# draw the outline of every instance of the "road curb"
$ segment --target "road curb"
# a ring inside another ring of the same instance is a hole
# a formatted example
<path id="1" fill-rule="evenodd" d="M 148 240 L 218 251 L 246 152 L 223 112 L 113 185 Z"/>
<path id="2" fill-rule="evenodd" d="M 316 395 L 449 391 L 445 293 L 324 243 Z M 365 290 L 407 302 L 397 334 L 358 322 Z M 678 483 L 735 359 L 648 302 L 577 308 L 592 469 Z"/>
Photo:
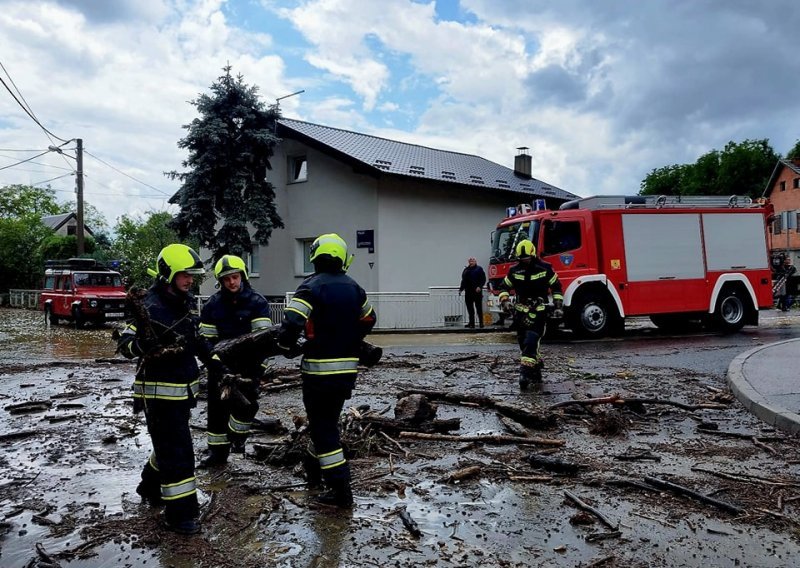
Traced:
<path id="1" fill-rule="evenodd" d="M 792 434 L 800 433 L 800 415 L 772 403 L 769 397 L 764 395 L 753 386 L 744 370 L 747 361 L 752 357 L 763 356 L 762 352 L 780 345 L 800 341 L 800 339 L 791 339 L 757 347 L 743 353 L 734 358 L 729 366 L 727 374 L 727 383 L 735 396 L 745 407 L 749 411 L 768 424 Z"/>

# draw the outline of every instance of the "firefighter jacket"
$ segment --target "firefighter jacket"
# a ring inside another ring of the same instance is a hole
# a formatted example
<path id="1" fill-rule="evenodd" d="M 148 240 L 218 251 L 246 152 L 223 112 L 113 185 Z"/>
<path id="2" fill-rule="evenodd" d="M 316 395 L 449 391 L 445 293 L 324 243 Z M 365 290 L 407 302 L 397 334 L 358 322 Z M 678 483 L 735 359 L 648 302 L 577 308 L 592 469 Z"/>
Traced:
<path id="1" fill-rule="evenodd" d="M 307 378 L 313 378 L 315 385 L 352 390 L 354 387 L 361 343 L 363 339 L 375 325 L 376 315 L 366 296 L 365 291 L 351 278 L 341 271 L 335 272 L 318 272 L 307 278 L 298 288 L 285 310 L 279 342 L 284 348 L 293 346 L 304 330 L 306 338 L 300 372 Z"/>
<path id="2" fill-rule="evenodd" d="M 555 302 L 563 301 L 562 287 L 557 275 L 550 264 L 534 256 L 528 264 L 520 262 L 510 268 L 506 277 L 500 287 L 503 291 L 499 298 L 502 303 L 508 296 L 508 292 L 514 290 L 517 300 L 517 304 L 528 305 L 535 305 L 540 298 L 545 302 L 550 292 Z"/>
<path id="3" fill-rule="evenodd" d="M 269 316 L 269 305 L 266 299 L 252 288 L 245 280 L 239 292 L 232 293 L 223 287 L 210 297 L 201 310 L 199 333 L 206 343 L 206 348 L 210 351 L 218 341 L 234 338 L 272 326 L 272 322 Z M 234 371 L 249 376 L 260 374 L 261 361 L 251 361 L 229 362 L 228 366 Z"/>
<path id="4" fill-rule="evenodd" d="M 118 351 L 127 358 L 141 357 L 133 387 L 134 399 L 187 400 L 193 401 L 199 390 L 197 356 L 206 361 L 209 354 L 198 334 L 198 323 L 195 309 L 196 301 L 191 294 L 174 294 L 169 292 L 166 284 L 156 283 L 148 291 L 142 302 L 150 321 L 130 321 L 118 339 Z"/>

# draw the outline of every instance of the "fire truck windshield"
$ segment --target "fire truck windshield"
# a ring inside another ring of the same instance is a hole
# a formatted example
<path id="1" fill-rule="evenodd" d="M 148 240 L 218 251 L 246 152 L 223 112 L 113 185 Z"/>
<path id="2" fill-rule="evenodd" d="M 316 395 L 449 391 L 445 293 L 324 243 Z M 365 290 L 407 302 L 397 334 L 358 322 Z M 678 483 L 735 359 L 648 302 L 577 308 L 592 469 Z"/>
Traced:
<path id="1" fill-rule="evenodd" d="M 112 273 L 75 273 L 74 276 L 75 286 L 96 287 L 118 287 L 122 286 L 121 278 L 118 274 Z"/>
<path id="2" fill-rule="evenodd" d="M 515 259 L 514 250 L 517 243 L 525 239 L 531 239 L 535 244 L 538 240 L 539 226 L 539 221 L 525 221 L 522 222 L 498 228 L 492 235 L 492 249 L 490 262 L 494 263 L 503 262 L 508 262 Z"/>

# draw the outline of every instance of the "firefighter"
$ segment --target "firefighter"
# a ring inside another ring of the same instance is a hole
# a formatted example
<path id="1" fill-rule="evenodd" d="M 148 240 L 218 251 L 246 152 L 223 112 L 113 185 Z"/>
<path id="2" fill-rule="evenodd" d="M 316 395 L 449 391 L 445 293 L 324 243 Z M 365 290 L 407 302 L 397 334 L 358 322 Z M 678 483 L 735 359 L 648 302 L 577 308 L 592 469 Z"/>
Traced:
<path id="1" fill-rule="evenodd" d="M 317 496 L 317 502 L 345 508 L 352 506 L 353 501 L 350 483 L 350 472 L 341 443 L 338 423 L 345 401 L 350 398 L 355 384 L 361 342 L 374 326 L 377 317 L 363 289 L 345 273 L 353 258 L 348 256 L 346 242 L 336 234 L 323 234 L 315 240 L 310 249 L 310 259 L 316 271 L 300 285 L 286 308 L 279 338 L 279 345 L 290 357 L 294 354 L 299 336 L 304 332 L 306 340 L 302 350 L 301 371 L 303 400 L 308 420 L 314 460 L 305 462 L 310 485 L 320 474 L 329 490 Z"/>
<path id="2" fill-rule="evenodd" d="M 226 464 L 230 452 L 243 453 L 247 436 L 258 408 L 258 388 L 265 369 L 265 364 L 256 359 L 231 362 L 226 367 L 215 355 L 208 369 L 208 384 L 207 439 L 209 454 L 200 464 L 204 467 Z M 268 301 L 251 287 L 244 261 L 239 256 L 225 255 L 215 263 L 214 274 L 220 289 L 210 297 L 201 310 L 200 335 L 206 342 L 209 352 L 218 341 L 234 338 L 272 326 Z M 235 381 L 231 387 L 239 392 L 223 401 L 221 397 L 223 380 Z M 224 376 L 232 373 L 240 375 L 242 379 Z"/>
<path id="3" fill-rule="evenodd" d="M 521 350 L 519 384 L 522 389 L 527 388 L 531 382 L 537 383 L 541 381 L 543 363 L 540 353 L 540 343 L 546 328 L 546 309 L 547 297 L 551 292 L 554 302 L 553 316 L 557 318 L 563 317 L 563 303 L 562 288 L 557 275 L 550 264 L 537 258 L 535 246 L 530 240 L 523 240 L 516 245 L 515 252 L 519 262 L 511 267 L 501 286 L 503 290 L 498 298 L 505 312 L 513 310 L 518 342 Z M 513 289 L 517 301 L 511 309 L 509 293 Z"/>
<path id="4" fill-rule="evenodd" d="M 136 492 L 152 504 L 165 504 L 164 521 L 168 529 L 185 534 L 193 534 L 199 531 L 194 455 L 189 423 L 191 408 L 195 407 L 199 384 L 196 357 L 208 357 L 197 331 L 196 302 L 190 291 L 194 275 L 204 274 L 203 264 L 195 251 L 183 244 L 170 244 L 158 254 L 156 270 L 147 269 L 157 279 L 136 309 L 137 316 L 127 324 L 118 341 L 118 351 L 127 358 L 139 357 L 133 388 L 134 412 L 144 411 L 152 446 L 152 452 L 142 471 Z"/>

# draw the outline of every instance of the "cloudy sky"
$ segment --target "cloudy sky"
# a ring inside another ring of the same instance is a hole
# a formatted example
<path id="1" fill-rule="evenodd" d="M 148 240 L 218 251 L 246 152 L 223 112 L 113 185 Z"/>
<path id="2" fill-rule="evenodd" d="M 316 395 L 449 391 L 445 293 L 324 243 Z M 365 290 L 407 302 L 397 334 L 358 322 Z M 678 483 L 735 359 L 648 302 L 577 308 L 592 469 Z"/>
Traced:
<path id="1" fill-rule="evenodd" d="M 52 152 L 15 166 L 65 139 L 84 139 L 85 198 L 113 224 L 119 215 L 161 210 L 177 187 L 162 172 L 180 168 L 184 154 L 176 146 L 196 112 L 190 101 L 209 88 L 227 63 L 250 84 L 257 85 L 266 104 L 302 89 L 304 93 L 280 101 L 283 116 L 442 149 L 475 154 L 512 168 L 517 146 L 529 146 L 536 178 L 580 195 L 635 193 L 647 172 L 668 164 L 693 162 L 704 152 L 749 138 L 768 138 L 776 152 L 785 154 L 799 137 L 800 12 L 790 0 L 558 0 L 50 0 L 0 0 L 0 76 L 9 89 L 0 84 L 0 185 L 50 183 L 63 201 L 74 199 L 74 160 Z M 26 114 L 9 92 L 25 103 L 52 138 Z"/>

